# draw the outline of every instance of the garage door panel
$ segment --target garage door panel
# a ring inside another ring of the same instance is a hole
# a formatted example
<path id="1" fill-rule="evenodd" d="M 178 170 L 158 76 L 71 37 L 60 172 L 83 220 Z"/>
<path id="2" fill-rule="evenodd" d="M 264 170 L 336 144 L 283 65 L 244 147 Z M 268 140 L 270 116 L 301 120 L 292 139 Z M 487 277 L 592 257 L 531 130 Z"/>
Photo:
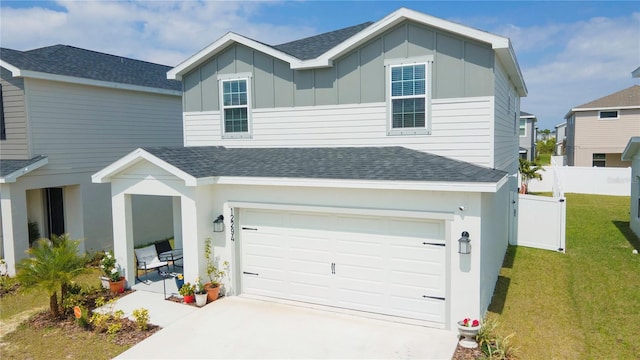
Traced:
<path id="1" fill-rule="evenodd" d="M 397 296 L 392 296 L 390 302 L 390 307 L 394 315 L 404 317 L 417 319 L 434 322 L 444 323 L 445 305 L 445 301 L 425 298 L 420 299 Z"/>
<path id="2" fill-rule="evenodd" d="M 243 277 L 243 292 L 274 297 L 436 322 L 444 322 L 444 300 L 424 299 L 423 295 L 444 298 L 446 289 L 445 266 L 446 247 L 442 246 L 425 245 L 424 242 L 444 244 L 444 221 L 438 221 L 327 214 L 280 212 L 256 210 L 247 213 L 241 209 L 241 225 L 254 227 L 256 231 L 241 230 L 242 269 L 257 269 L 261 276 L 254 278 Z M 251 221 L 254 226 L 244 222 Z"/>

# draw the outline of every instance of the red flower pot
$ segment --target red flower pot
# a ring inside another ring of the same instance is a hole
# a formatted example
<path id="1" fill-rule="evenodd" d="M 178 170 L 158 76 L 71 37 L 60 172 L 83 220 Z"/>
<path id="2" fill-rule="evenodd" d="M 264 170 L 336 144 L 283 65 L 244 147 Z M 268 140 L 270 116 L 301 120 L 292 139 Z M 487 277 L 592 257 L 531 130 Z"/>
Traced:
<path id="1" fill-rule="evenodd" d="M 195 296 L 196 295 L 185 295 L 183 298 L 184 302 L 186 303 L 190 303 L 194 302 Z"/>

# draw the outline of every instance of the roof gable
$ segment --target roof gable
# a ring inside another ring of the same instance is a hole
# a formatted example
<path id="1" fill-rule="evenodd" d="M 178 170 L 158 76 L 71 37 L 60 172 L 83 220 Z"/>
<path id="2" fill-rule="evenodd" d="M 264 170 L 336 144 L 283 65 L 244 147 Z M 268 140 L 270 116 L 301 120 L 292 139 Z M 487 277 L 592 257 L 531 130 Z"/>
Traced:
<path id="1" fill-rule="evenodd" d="M 20 51 L 4 48 L 0 48 L 0 64 L 12 72 L 13 76 L 20 77 L 32 77 L 79 83 L 83 81 L 92 82 L 96 85 L 105 84 L 116 84 L 145 89 L 152 89 L 163 90 L 169 93 L 179 93 L 181 89 L 180 82 L 167 79 L 165 73 L 172 68 L 162 65 L 93 51 L 65 45 L 55 45 L 26 51 Z"/>
<path id="2" fill-rule="evenodd" d="M 640 137 L 631 137 L 623 152 L 621 157 L 622 161 L 632 161 L 634 156 L 640 151 Z"/>
<path id="3" fill-rule="evenodd" d="M 521 96 L 526 96 L 527 91 L 522 74 L 509 39 L 503 37 L 411 10 L 404 8 L 400 8 L 379 21 L 370 24 L 366 23 L 335 31 L 275 46 L 270 46 L 234 33 L 228 33 L 213 43 L 187 59 L 167 73 L 167 78 L 181 80 L 183 76 L 221 52 L 233 43 L 237 43 L 247 46 L 290 64 L 291 69 L 307 69 L 329 67 L 333 66 L 334 60 L 399 24 L 408 20 L 452 33 L 484 43 L 490 44 Z"/>
<path id="4" fill-rule="evenodd" d="M 605 108 L 625 108 L 640 107 L 640 85 L 634 85 L 630 87 L 592 101 L 573 108 L 572 111 L 589 110 L 593 110 Z"/>

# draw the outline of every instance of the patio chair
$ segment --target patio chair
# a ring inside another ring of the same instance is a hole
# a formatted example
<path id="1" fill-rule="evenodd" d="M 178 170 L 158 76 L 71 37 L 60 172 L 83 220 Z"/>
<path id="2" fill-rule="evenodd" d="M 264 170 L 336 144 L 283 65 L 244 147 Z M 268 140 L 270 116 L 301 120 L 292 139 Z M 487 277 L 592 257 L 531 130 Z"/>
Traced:
<path id="1" fill-rule="evenodd" d="M 155 245 L 152 245 L 134 250 L 136 257 L 136 278 L 138 281 L 142 281 L 138 276 L 139 269 L 145 271 L 145 276 L 149 270 L 157 270 L 160 274 L 160 268 L 168 266 L 168 262 L 159 260 L 157 251 Z"/>

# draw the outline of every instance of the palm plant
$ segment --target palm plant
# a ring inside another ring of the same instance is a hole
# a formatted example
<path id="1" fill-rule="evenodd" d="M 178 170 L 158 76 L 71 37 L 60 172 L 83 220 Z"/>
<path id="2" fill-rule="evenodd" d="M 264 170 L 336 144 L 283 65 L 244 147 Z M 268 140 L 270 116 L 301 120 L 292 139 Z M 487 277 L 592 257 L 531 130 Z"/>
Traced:
<path id="1" fill-rule="evenodd" d="M 22 286 L 27 290 L 39 288 L 43 288 L 49 296 L 49 305 L 52 316 L 59 317 L 60 309 L 66 294 L 66 289 L 71 280 L 85 271 L 85 258 L 77 253 L 80 240 L 70 240 L 66 234 L 61 236 L 52 236 L 52 240 L 46 239 L 39 239 L 34 246 L 26 252 L 31 256 L 17 264 L 17 278 Z M 58 302 L 58 291 L 60 291 L 60 298 Z"/>
<path id="2" fill-rule="evenodd" d="M 525 191 L 520 193 L 528 193 L 528 184 L 531 179 L 535 179 L 542 180 L 542 175 L 538 171 L 540 170 L 545 171 L 545 169 L 533 162 L 531 162 L 525 159 L 519 158 L 519 171 L 521 175 L 522 187 Z"/>

